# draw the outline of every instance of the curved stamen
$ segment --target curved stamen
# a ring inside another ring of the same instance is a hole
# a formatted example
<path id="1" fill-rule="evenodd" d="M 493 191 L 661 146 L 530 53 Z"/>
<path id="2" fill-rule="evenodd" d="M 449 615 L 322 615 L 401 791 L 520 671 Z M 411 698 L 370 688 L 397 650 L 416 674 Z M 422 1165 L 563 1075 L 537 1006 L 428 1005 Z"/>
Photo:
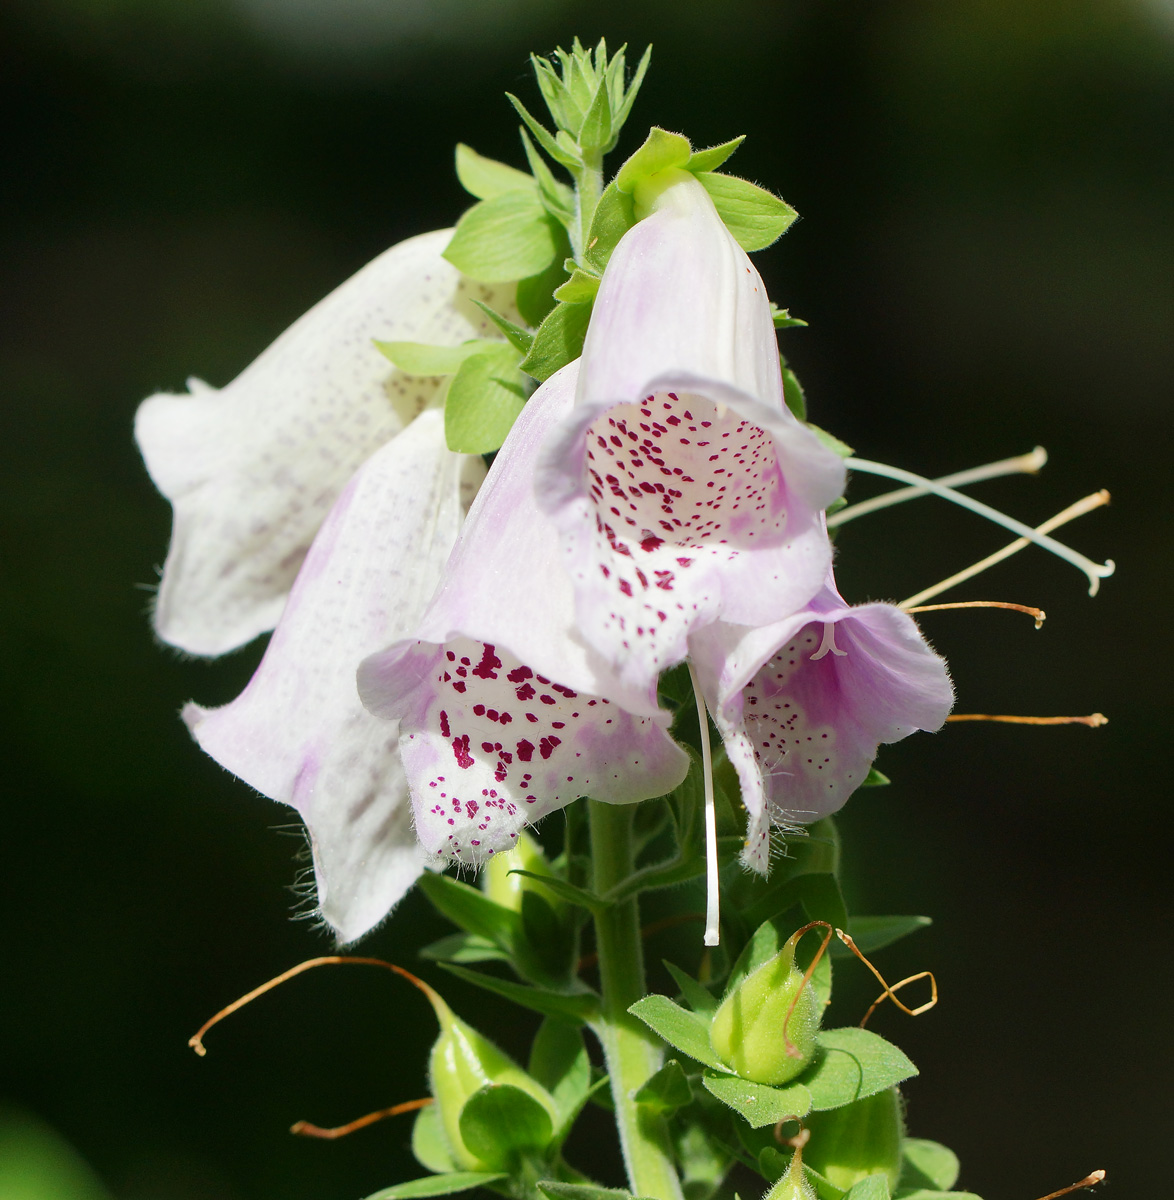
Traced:
<path id="1" fill-rule="evenodd" d="M 1100 580 L 1113 574 L 1115 566 L 1111 559 L 1099 565 L 1078 552 L 983 503 L 975 500 L 947 486 L 899 468 L 853 457 L 845 460 L 849 468 L 919 486 L 940 497 L 954 503 L 1007 528 L 1051 552 L 1080 569 L 1089 578 L 1089 595 L 1094 597 L 1099 589 Z"/>

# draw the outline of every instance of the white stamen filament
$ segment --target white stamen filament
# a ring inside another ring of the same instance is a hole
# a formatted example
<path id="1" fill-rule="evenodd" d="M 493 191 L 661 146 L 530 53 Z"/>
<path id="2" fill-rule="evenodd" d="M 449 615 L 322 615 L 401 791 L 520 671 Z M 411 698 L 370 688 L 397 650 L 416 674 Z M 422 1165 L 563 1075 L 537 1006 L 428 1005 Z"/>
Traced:
<path id="1" fill-rule="evenodd" d="M 817 651 L 810 656 L 810 661 L 815 661 L 823 658 L 829 651 L 836 656 L 846 656 L 848 652 L 837 647 L 835 643 L 835 622 L 825 621 L 823 625 L 823 635 L 821 644 Z"/>
<path id="2" fill-rule="evenodd" d="M 952 502 L 1011 530 L 1029 541 L 1049 550 L 1085 573 L 1089 581 L 1089 596 L 1095 596 L 1099 589 L 1100 580 L 1113 574 L 1115 566 L 1111 559 L 1102 564 L 1095 563 L 1083 555 L 1015 519 L 946 486 L 902 469 L 852 457 L 845 461 L 849 468 L 923 487 L 935 495 Z"/>
<path id="3" fill-rule="evenodd" d="M 689 670 L 694 692 L 699 724 L 702 755 L 705 815 L 707 872 L 707 895 L 706 924 L 703 940 L 704 946 L 717 946 L 720 941 L 720 907 L 715 800 L 714 796 L 712 762 L 707 709 L 694 666 L 690 661 Z"/>
<path id="4" fill-rule="evenodd" d="M 934 482 L 945 487 L 959 487 L 1015 473 L 1035 474 L 1047 463 L 1047 451 L 1038 445 L 1032 452 L 1007 458 L 938 478 Z M 931 494 L 930 489 L 922 486 L 911 486 L 897 489 L 844 508 L 827 518 L 828 528 L 834 528 L 854 519 L 896 504 Z"/>
<path id="5" fill-rule="evenodd" d="M 902 601 L 898 606 L 907 611 L 920 605 L 952 587 L 973 577 L 1030 545 L 1030 540 L 1024 537 L 1018 539 L 976 563 Z M 1036 527 L 1035 533 L 1046 534 L 1072 520 L 1108 503 L 1110 498 L 1108 491 L 1103 489 L 1068 506 L 1065 510 Z"/>

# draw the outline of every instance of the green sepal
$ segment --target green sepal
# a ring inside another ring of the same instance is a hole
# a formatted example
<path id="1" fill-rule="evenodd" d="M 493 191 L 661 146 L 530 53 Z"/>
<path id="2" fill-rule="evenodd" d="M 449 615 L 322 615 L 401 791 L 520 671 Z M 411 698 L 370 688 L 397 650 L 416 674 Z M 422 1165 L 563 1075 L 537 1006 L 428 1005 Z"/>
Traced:
<path id="1" fill-rule="evenodd" d="M 627 1009 L 666 1042 L 698 1062 L 722 1072 L 729 1071 L 711 1046 L 709 1034 L 709 1022 L 698 1015 L 681 1008 L 666 996 L 651 993 L 632 1005 Z"/>
<path id="2" fill-rule="evenodd" d="M 866 787 L 886 786 L 890 784 L 891 780 L 888 776 L 881 772 L 874 766 L 870 766 L 868 774 L 859 786 Z"/>
<path id="3" fill-rule="evenodd" d="M 902 915 L 898 916 L 852 916 L 846 928 L 862 953 L 868 955 L 932 924 L 932 918 L 924 916 Z M 849 957 L 851 952 L 846 946 L 834 940 L 830 947 L 835 957 Z"/>
<path id="4" fill-rule="evenodd" d="M 777 1087 L 757 1083 L 729 1074 L 706 1071 L 701 1078 L 707 1091 L 743 1117 L 754 1128 L 760 1128 L 793 1117 L 802 1118 L 811 1110 L 811 1096 L 803 1083 L 791 1083 Z"/>
<path id="5" fill-rule="evenodd" d="M 684 165 L 687 170 L 694 173 L 715 171 L 728 160 L 739 147 L 745 139 L 747 135 L 741 135 L 725 143 L 699 151 L 694 151 L 689 159 Z"/>
<path id="6" fill-rule="evenodd" d="M 902 1166 L 898 1184 L 899 1193 L 910 1189 L 934 1191 L 947 1194 L 956 1182 L 960 1171 L 960 1165 L 957 1155 L 945 1145 L 927 1139 L 905 1138 L 902 1147 Z"/>
<path id="7" fill-rule="evenodd" d="M 531 1048 L 528 1071 L 550 1094 L 555 1103 L 560 1126 L 556 1133 L 556 1142 L 569 1131 L 570 1125 L 587 1100 L 592 1086 L 590 1062 L 579 1025 L 556 1017 L 547 1017 L 540 1026 Z"/>
<path id="8" fill-rule="evenodd" d="M 510 961 L 511 956 L 499 947 L 495 942 L 477 935 L 462 932 L 445 936 L 422 948 L 418 953 L 419 958 L 434 961 L 448 961 L 460 963 L 474 963 L 488 961 Z"/>
<path id="9" fill-rule="evenodd" d="M 685 167 L 692 154 L 692 148 L 686 136 L 653 126 L 645 141 L 622 165 L 616 175 L 614 182 L 620 192 L 631 195 L 640 183 L 663 170 L 675 167 Z"/>
<path id="10" fill-rule="evenodd" d="M 598 997 L 592 992 L 562 992 L 512 982 L 446 962 L 439 964 L 447 971 L 465 981 L 501 996 L 542 1015 L 560 1017 L 578 1023 L 590 1022 L 598 1013 Z"/>
<path id="11" fill-rule="evenodd" d="M 784 393 L 784 400 L 788 408 L 795 417 L 801 421 L 806 422 L 807 416 L 807 408 L 804 390 L 793 370 L 788 365 L 784 356 L 780 353 L 780 364 Z"/>
<path id="12" fill-rule="evenodd" d="M 526 401 L 526 386 L 518 366 L 518 352 L 507 343 L 495 343 L 492 348 L 467 358 L 454 375 L 447 394 L 444 411 L 446 443 L 454 453 L 476 454 L 489 453 L 500 448 Z"/>
<path id="13" fill-rule="evenodd" d="M 511 951 L 521 931 L 521 919 L 518 913 L 489 899 L 483 892 L 446 875 L 426 871 L 420 878 L 417 885 L 439 912 L 467 932 L 484 938 L 496 944 L 507 952 Z"/>
<path id="14" fill-rule="evenodd" d="M 561 368 L 580 356 L 592 308 L 591 304 L 559 302 L 543 321 L 536 334 L 529 352 L 519 365 L 520 369 L 542 383 Z"/>
<path id="15" fill-rule="evenodd" d="M 554 876 L 542 874 L 519 868 L 513 868 L 509 874 L 533 879 L 557 897 L 567 903 L 584 908 L 594 913 L 604 911 L 610 905 L 596 894 L 586 889 L 580 888 Z"/>
<path id="16" fill-rule="evenodd" d="M 395 1185 L 370 1195 L 365 1200 L 421 1200 L 421 1198 L 448 1195 L 489 1185 L 507 1177 L 504 1173 L 479 1172 L 468 1171 L 433 1175 Z"/>
<path id="17" fill-rule="evenodd" d="M 771 301 L 770 308 L 773 323 L 776 330 L 795 327 L 807 327 L 809 323 L 801 319 L 792 317 L 787 309 L 780 309 L 775 303 Z"/>
<path id="18" fill-rule="evenodd" d="M 546 210 L 536 189 L 506 191 L 477 204 L 463 214 L 442 256 L 470 278 L 484 283 L 505 282 L 528 278 L 544 270 L 558 254 L 565 232 Z"/>
<path id="19" fill-rule="evenodd" d="M 884 1175 L 879 1174 L 868 1177 L 856 1183 L 844 1196 L 844 1200 L 891 1200 L 891 1193 L 888 1180 Z"/>
<path id="20" fill-rule="evenodd" d="M 471 301 L 484 312 L 502 332 L 509 343 L 515 347 L 523 356 L 529 351 L 534 339 L 534 334 L 515 324 L 480 301 L 475 299 Z"/>
<path id="21" fill-rule="evenodd" d="M 434 1104 L 419 1110 L 414 1121 L 411 1138 L 411 1147 L 414 1157 L 428 1170 L 441 1174 L 457 1172 L 459 1165 L 454 1158 L 445 1133 L 439 1108 Z"/>
<path id="22" fill-rule="evenodd" d="M 843 458 L 849 458 L 855 453 L 853 448 L 832 434 L 812 423 L 807 421 L 807 427 L 818 439 L 824 446 Z"/>
<path id="23" fill-rule="evenodd" d="M 812 1108 L 817 1111 L 835 1109 L 876 1094 L 918 1074 L 917 1068 L 898 1047 L 868 1030 L 853 1027 L 821 1031 L 816 1038 L 822 1052 L 801 1079 L 810 1092 Z"/>
<path id="24" fill-rule="evenodd" d="M 461 1111 L 459 1125 L 461 1138 L 469 1152 L 491 1166 L 507 1167 L 516 1164 L 524 1155 L 541 1153 L 549 1145 L 554 1133 L 551 1117 L 546 1108 L 528 1093 L 513 1085 L 490 1083 L 477 1090 L 467 1101 Z"/>
<path id="25" fill-rule="evenodd" d="M 537 186 L 536 179 L 511 166 L 481 155 L 464 143 L 458 143 L 455 152 L 456 173 L 459 181 L 466 191 L 479 199 L 488 199 L 512 191 L 531 191 Z"/>
<path id="26" fill-rule="evenodd" d="M 584 1184 L 573 1184 L 550 1180 L 540 1180 L 536 1186 L 550 1200 L 638 1200 L 632 1193 L 622 1189 L 616 1189 Z"/>
<path id="27" fill-rule="evenodd" d="M 784 1154 L 774 1145 L 767 1145 L 759 1153 L 757 1159 L 758 1170 L 768 1181 L 773 1182 L 783 1176 L 790 1166 L 793 1154 Z M 843 1189 L 838 1188 L 807 1163 L 803 1163 L 804 1176 L 807 1182 L 814 1190 L 819 1200 L 841 1200 L 845 1194 Z"/>
<path id="28" fill-rule="evenodd" d="M 699 172 L 696 177 L 706 189 L 724 223 L 742 248 L 748 252 L 765 249 L 780 237 L 799 215 L 782 199 L 753 183 L 731 176 L 710 172 Z"/>
<path id="29" fill-rule="evenodd" d="M 585 266 L 602 274 L 616 245 L 623 236 L 636 222 L 633 199 L 628 193 L 621 192 L 614 181 L 603 190 L 594 212 L 582 255 Z"/>
<path id="30" fill-rule="evenodd" d="M 705 1018 L 709 1018 L 716 1012 L 719 1001 L 705 986 L 682 970 L 666 960 L 661 960 L 679 987 L 684 998 L 694 1012 Z"/>
<path id="31" fill-rule="evenodd" d="M 386 358 L 407 375 L 416 376 L 441 376 L 454 374 L 468 358 L 502 343 L 486 339 L 471 339 L 456 346 L 443 346 L 424 343 L 401 341 L 394 342 L 375 340 L 374 345 Z"/>
<path id="32" fill-rule="evenodd" d="M 513 106 L 543 150 L 553 159 L 569 169 L 576 169 L 582 167 L 582 162 L 575 153 L 567 149 L 543 126 L 533 117 L 518 98 L 507 92 L 506 97 Z"/>
<path id="33" fill-rule="evenodd" d="M 693 1095 L 689 1081 L 684 1070 L 676 1059 L 670 1059 L 635 1092 L 634 1100 L 654 1113 L 668 1113 L 692 1103 Z"/>
<path id="34" fill-rule="evenodd" d="M 571 274 L 570 278 L 553 292 L 554 299 L 571 303 L 580 302 L 592 302 L 597 294 L 601 280 L 598 275 L 584 271 L 580 268 L 576 267 Z"/>

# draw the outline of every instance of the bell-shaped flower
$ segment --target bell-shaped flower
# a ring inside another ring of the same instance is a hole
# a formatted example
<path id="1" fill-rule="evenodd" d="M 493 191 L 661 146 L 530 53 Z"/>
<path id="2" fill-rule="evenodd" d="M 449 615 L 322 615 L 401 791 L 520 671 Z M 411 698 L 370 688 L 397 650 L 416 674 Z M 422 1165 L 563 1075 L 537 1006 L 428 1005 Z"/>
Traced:
<path id="1" fill-rule="evenodd" d="M 879 744 L 897 741 L 918 729 L 932 731 L 942 726 L 954 700 L 945 662 L 928 646 L 912 617 L 890 604 L 876 602 L 850 608 L 839 595 L 829 573 L 827 584 L 802 611 L 756 629 L 719 622 L 695 634 L 691 642 L 692 657 L 709 707 L 738 775 L 749 822 L 743 862 L 764 873 L 769 865 L 769 825 L 805 825 L 838 810 L 867 776 Z"/>
<path id="2" fill-rule="evenodd" d="M 409 781 L 417 836 L 430 855 L 474 864 L 515 845 L 523 826 L 585 794 L 615 804 L 663 795 L 685 778 L 689 760 L 668 735 L 669 715 L 657 707 L 655 686 L 627 687 L 577 631 L 572 583 L 564 568 L 555 527 L 538 506 L 534 488 L 535 462 L 552 429 L 570 413 L 579 365 L 574 362 L 550 378 L 528 402 L 497 457 L 465 523 L 437 594 L 414 633 L 364 662 L 359 673 L 359 693 L 371 711 L 398 722 L 400 756 Z"/>
<path id="3" fill-rule="evenodd" d="M 844 490 L 844 465 L 785 407 L 777 344 L 766 290 L 757 272 L 718 215 L 704 187 L 690 173 L 671 169 L 656 175 L 636 202 L 652 210 L 620 239 L 604 273 L 587 333 L 573 412 L 544 453 L 538 488 L 540 501 L 560 531 L 582 637 L 619 670 L 627 685 L 646 688 L 662 669 L 685 658 L 689 633 L 718 620 L 744 625 L 762 625 L 803 607 L 819 589 L 830 564 L 830 548 L 821 521 L 822 510 Z"/>
<path id="4" fill-rule="evenodd" d="M 387 250 L 307 312 L 225 388 L 217 390 L 193 378 L 187 395 L 156 394 L 139 407 L 134 432 L 152 478 L 175 509 L 172 538 L 155 604 L 154 625 L 160 639 L 196 655 L 216 655 L 232 650 L 275 626 L 313 537 L 351 476 L 380 447 L 397 434 L 432 400 L 442 381 L 405 377 L 373 346 L 373 339 L 422 341 L 450 345 L 494 331 L 472 299 L 481 299 L 499 311 L 512 312 L 513 284 L 493 288 L 467 281 L 441 256 L 452 230 L 442 230 L 411 238 Z"/>
<path id="5" fill-rule="evenodd" d="M 363 656 L 412 630 L 434 591 L 462 521 L 461 473 L 484 470 L 480 459 L 455 455 L 446 448 L 442 411 L 429 408 L 374 454 L 342 491 L 313 542 L 259 668 L 241 695 L 227 706 L 209 710 L 189 703 L 183 715 L 199 745 L 223 766 L 267 796 L 297 808 L 310 832 L 319 914 L 348 943 L 379 922 L 419 876 L 425 862 L 412 830 L 407 783 L 397 750 L 398 726 L 370 715 L 359 702 L 354 673 Z"/>

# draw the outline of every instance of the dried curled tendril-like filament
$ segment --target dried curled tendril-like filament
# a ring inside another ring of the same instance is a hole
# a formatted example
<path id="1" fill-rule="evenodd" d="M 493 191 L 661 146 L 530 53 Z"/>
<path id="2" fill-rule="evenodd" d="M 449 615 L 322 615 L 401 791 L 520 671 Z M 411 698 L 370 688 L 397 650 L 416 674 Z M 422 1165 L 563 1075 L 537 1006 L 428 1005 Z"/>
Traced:
<path id="1" fill-rule="evenodd" d="M 885 989 L 867 1011 L 859 1024 L 859 1028 L 864 1028 L 878 1006 L 886 999 L 891 1000 L 901 1011 L 910 1016 L 917 1016 L 934 1007 L 938 1001 L 938 990 L 935 976 L 929 971 L 918 972 L 890 986 L 878 970 L 858 947 L 850 935 L 836 928 L 835 934 L 843 943 L 872 973 Z M 911 1008 L 897 998 L 895 993 L 903 987 L 921 979 L 929 979 L 931 991 L 930 999 L 916 1008 Z"/>
<path id="2" fill-rule="evenodd" d="M 801 1052 L 791 1041 L 788 1034 L 789 1024 L 800 998 L 811 979 L 818 964 L 826 950 L 833 933 L 833 928 L 828 922 L 816 920 L 811 922 L 797 930 L 788 940 L 797 948 L 799 940 L 813 928 L 821 927 L 827 931 L 818 950 L 803 975 L 802 982 L 788 1008 L 783 1025 L 783 1034 L 785 1049 L 788 1056 L 794 1058 L 801 1058 Z"/>
<path id="3" fill-rule="evenodd" d="M 376 966 L 393 972 L 414 985 L 431 1000 L 439 998 L 432 988 L 413 974 L 398 966 L 380 959 L 355 956 L 336 956 L 317 957 L 300 963 L 259 986 L 217 1012 L 189 1039 L 188 1044 L 201 1057 L 207 1054 L 202 1038 L 213 1026 L 262 995 L 294 977 L 312 968 L 329 965 L 357 965 Z M 430 1096 L 420 1099 L 404 1102 L 365 1115 L 343 1125 L 334 1127 L 322 1127 L 306 1121 L 294 1122 L 289 1132 L 299 1135 L 325 1139 L 337 1139 L 386 1118 L 421 1109 L 434 1103 Z"/>
<path id="4" fill-rule="evenodd" d="M 1055 1200 L 1076 1191 L 1092 1187 L 1104 1181 L 1107 1173 L 1101 1169 L 1092 1172 L 1080 1181 L 1040 1198 L 1040 1200 Z"/>

